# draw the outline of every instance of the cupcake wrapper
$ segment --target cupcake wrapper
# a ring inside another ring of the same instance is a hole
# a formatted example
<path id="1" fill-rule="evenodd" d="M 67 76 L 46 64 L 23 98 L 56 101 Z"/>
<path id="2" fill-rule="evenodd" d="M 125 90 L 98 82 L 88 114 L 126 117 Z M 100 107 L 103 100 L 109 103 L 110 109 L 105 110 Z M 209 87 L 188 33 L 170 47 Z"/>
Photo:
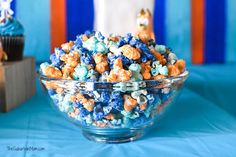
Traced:
<path id="1" fill-rule="evenodd" d="M 0 38 L 0 42 L 1 40 L 3 50 L 5 51 L 8 57 L 8 61 L 13 61 L 22 60 L 23 56 L 24 42 L 24 36 L 16 37 L 7 37 L 1 36 Z"/>

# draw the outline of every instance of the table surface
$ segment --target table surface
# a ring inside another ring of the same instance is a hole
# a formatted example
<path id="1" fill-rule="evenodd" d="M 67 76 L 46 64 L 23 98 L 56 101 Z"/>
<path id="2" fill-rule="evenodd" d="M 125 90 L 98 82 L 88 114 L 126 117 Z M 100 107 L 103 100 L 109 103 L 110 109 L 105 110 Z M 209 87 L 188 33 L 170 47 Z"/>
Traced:
<path id="1" fill-rule="evenodd" d="M 207 66 L 189 66 L 190 75 L 181 93 L 176 102 L 169 111 L 157 125 L 146 135 L 139 140 L 130 143 L 114 144 L 97 143 L 86 140 L 81 134 L 81 130 L 76 126 L 65 119 L 55 111 L 48 103 L 47 99 L 38 87 L 37 94 L 19 107 L 8 113 L 0 113 L 0 157 L 11 156 L 15 157 L 48 156 L 100 156 L 104 157 L 109 156 L 137 156 L 174 156 L 189 157 L 194 156 L 221 157 L 236 156 L 236 104 L 234 100 L 236 89 L 236 65 L 209 65 Z M 38 148 L 36 150 L 16 150 L 24 147 Z"/>

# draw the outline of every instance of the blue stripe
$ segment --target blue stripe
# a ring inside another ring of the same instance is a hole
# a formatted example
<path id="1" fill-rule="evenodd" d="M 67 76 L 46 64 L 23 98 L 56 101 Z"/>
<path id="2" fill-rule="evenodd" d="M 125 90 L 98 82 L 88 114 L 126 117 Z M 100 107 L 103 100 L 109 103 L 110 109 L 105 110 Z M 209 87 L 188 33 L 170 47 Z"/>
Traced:
<path id="1" fill-rule="evenodd" d="M 235 7 L 236 5 L 236 1 L 234 0 L 227 0 L 227 19 L 226 39 L 226 61 L 229 62 L 236 62 L 236 30 L 236 11 Z"/>
<path id="2" fill-rule="evenodd" d="M 14 18 L 16 15 L 16 0 L 13 0 L 11 4 L 11 8 L 14 12 L 14 16 L 13 14 Z"/>
<path id="3" fill-rule="evenodd" d="M 225 60 L 225 32 L 226 14 L 225 6 L 226 6 L 225 0 L 220 0 L 216 2 L 215 0 L 206 0 L 205 3 L 206 3 L 206 7 L 205 30 L 205 50 L 204 57 L 205 63 L 223 63 Z"/>
<path id="4" fill-rule="evenodd" d="M 166 0 L 166 45 L 173 49 L 173 50 L 177 55 L 180 58 L 182 58 L 188 62 L 186 63 L 191 63 L 191 46 L 190 48 L 191 42 L 191 38 L 190 40 L 191 34 L 191 25 L 190 14 L 191 16 L 190 9 L 190 0 Z"/>
<path id="5" fill-rule="evenodd" d="M 49 57 L 50 51 L 50 1 L 48 0 L 17 0 L 16 10 L 17 10 L 16 18 L 21 22 L 25 29 L 25 43 L 24 54 L 28 56 L 34 56 L 38 62 L 47 61 Z"/>
<path id="6" fill-rule="evenodd" d="M 94 12 L 93 0 L 68 0 L 66 1 L 67 23 L 67 40 L 74 40 L 76 36 L 76 35 L 84 33 L 87 30 L 93 30 Z"/>
<path id="7" fill-rule="evenodd" d="M 155 0 L 154 13 L 154 29 L 156 40 L 157 43 L 160 44 L 165 44 L 165 0 Z"/>

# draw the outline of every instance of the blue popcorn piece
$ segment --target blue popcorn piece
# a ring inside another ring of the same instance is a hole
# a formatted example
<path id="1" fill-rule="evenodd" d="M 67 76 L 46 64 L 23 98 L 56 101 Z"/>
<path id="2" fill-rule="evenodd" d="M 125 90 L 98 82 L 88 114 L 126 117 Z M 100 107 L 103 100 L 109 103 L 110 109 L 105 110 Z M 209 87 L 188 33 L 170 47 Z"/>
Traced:
<path id="1" fill-rule="evenodd" d="M 52 96 L 57 93 L 54 91 L 56 90 L 50 89 L 48 89 L 48 93 L 51 97 Z"/>
<path id="2" fill-rule="evenodd" d="M 124 37 L 124 39 L 125 43 L 129 43 L 130 41 L 133 37 L 131 33 L 127 33 Z"/>
<path id="3" fill-rule="evenodd" d="M 147 118 L 145 115 L 141 114 L 140 115 L 140 116 L 132 120 L 132 124 L 134 127 L 142 125 L 148 122 L 149 120 L 150 122 L 150 118 Z"/>
<path id="4" fill-rule="evenodd" d="M 124 55 L 120 55 L 116 58 L 118 58 L 122 59 L 122 63 L 125 68 L 126 65 L 126 67 L 135 62 L 132 60 L 131 60 L 125 56 Z"/>
<path id="5" fill-rule="evenodd" d="M 93 113 L 93 119 L 97 121 L 98 121 L 102 120 L 105 115 L 103 111 L 103 109 L 102 105 L 99 103 L 98 102 L 94 108 Z"/>
<path id="6" fill-rule="evenodd" d="M 104 103 L 108 103 L 110 99 L 110 93 L 108 92 L 101 92 L 100 99 L 101 102 Z"/>
<path id="7" fill-rule="evenodd" d="M 75 102 L 72 104 L 75 108 L 79 108 L 83 107 L 81 103 L 79 102 Z"/>
<path id="8" fill-rule="evenodd" d="M 110 106 L 104 106 L 103 109 L 104 115 L 109 115 L 107 114 L 111 113 L 112 109 L 112 107 Z"/>
<path id="9" fill-rule="evenodd" d="M 95 63 L 93 58 L 92 55 L 87 52 L 86 53 L 82 53 L 80 57 L 80 59 L 81 63 L 89 65 L 87 64 L 93 64 L 94 66 Z"/>
<path id="10" fill-rule="evenodd" d="M 97 32 L 96 31 L 95 36 L 99 41 L 103 41 L 105 38 L 102 34 L 101 32 Z"/>
<path id="11" fill-rule="evenodd" d="M 60 59 L 58 59 L 55 53 L 54 53 L 50 55 L 50 59 L 51 63 L 52 66 L 59 67 L 61 63 Z"/>
<path id="12" fill-rule="evenodd" d="M 118 41 L 117 44 L 118 48 L 121 47 L 127 43 L 125 40 L 122 39 Z"/>
<path id="13" fill-rule="evenodd" d="M 139 40 L 134 37 L 131 37 L 133 38 L 129 41 L 129 45 L 133 46 L 133 47 L 139 43 Z"/>
<path id="14" fill-rule="evenodd" d="M 80 117 L 85 117 L 90 114 L 88 110 L 87 111 L 84 107 L 80 107 L 82 108 L 79 108 L 80 113 Z"/>
<path id="15" fill-rule="evenodd" d="M 140 62 L 146 63 L 148 60 L 149 59 L 145 56 L 147 55 L 141 54 L 140 60 L 142 61 Z"/>

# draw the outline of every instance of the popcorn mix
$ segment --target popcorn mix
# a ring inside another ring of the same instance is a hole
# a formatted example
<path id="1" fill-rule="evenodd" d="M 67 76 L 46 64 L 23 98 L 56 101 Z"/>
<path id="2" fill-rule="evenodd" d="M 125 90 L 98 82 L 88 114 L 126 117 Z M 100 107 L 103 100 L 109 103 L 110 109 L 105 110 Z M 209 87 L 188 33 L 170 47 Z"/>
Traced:
<path id="1" fill-rule="evenodd" d="M 49 78 L 54 78 L 41 81 L 47 89 L 48 93 L 54 102 L 58 107 L 60 111 L 64 112 L 70 117 L 78 121 L 82 125 L 90 126 L 91 125 L 101 127 L 123 127 L 138 126 L 149 122 L 155 115 L 160 114 L 167 102 L 172 99 L 175 91 L 156 82 L 158 80 L 178 76 L 185 71 L 185 60 L 179 60 L 175 54 L 170 49 L 163 45 L 158 45 L 153 38 L 145 38 L 141 39 L 129 33 L 123 36 L 112 35 L 108 37 L 104 37 L 100 32 L 92 32 L 88 31 L 83 34 L 78 36 L 76 40 L 61 45 L 61 48 L 56 48 L 54 53 L 50 57 L 51 63 L 42 63 L 40 67 L 41 74 Z"/>

